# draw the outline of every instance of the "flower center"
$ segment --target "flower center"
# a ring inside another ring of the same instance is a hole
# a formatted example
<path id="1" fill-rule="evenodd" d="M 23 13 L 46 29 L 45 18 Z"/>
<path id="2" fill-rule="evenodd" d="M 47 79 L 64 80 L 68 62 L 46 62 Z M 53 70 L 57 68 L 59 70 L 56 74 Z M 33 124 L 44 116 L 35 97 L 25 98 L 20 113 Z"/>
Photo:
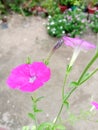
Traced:
<path id="1" fill-rule="evenodd" d="M 36 79 L 36 76 L 35 75 L 29 78 L 29 83 L 33 83 Z"/>

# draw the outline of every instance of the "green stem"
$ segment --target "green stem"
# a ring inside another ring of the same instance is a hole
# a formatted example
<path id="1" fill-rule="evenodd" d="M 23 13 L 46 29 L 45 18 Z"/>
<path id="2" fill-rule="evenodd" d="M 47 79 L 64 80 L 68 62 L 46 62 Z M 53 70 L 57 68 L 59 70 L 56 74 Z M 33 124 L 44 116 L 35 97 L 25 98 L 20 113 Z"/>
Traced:
<path id="1" fill-rule="evenodd" d="M 55 125 L 56 124 L 61 113 L 64 105 L 63 102 L 60 108 L 59 112 L 54 122 L 54 127 Z"/>
<path id="2" fill-rule="evenodd" d="M 25 20 L 26 18 L 26 17 L 22 7 L 20 5 L 20 10 L 22 15 L 24 18 Z"/>
<path id="3" fill-rule="evenodd" d="M 51 57 L 53 54 L 53 50 L 51 49 L 48 55 L 44 60 L 44 62 L 47 66 L 49 63 L 49 61 Z"/>
<path id="4" fill-rule="evenodd" d="M 34 122 L 36 129 L 37 130 L 38 127 L 37 116 L 35 109 L 37 108 L 36 100 L 36 96 L 35 98 L 32 97 L 33 104 L 33 108 L 34 118 Z"/>
<path id="5" fill-rule="evenodd" d="M 62 103 L 58 114 L 55 121 L 54 122 L 54 127 L 56 123 L 57 123 L 58 119 L 61 114 L 62 110 L 64 106 L 64 103 Z M 66 97 L 63 102 L 67 101 L 70 96 L 77 88 L 78 87 L 74 87 L 74 89 L 73 87 L 71 91 L 70 89 L 70 91 Z"/>
<path id="6" fill-rule="evenodd" d="M 67 71 L 66 69 L 66 71 L 63 84 L 62 89 L 62 101 L 64 98 L 64 92 L 67 79 L 70 72 L 71 71 Z"/>
<path id="7" fill-rule="evenodd" d="M 71 95 L 78 87 L 73 87 L 69 92 L 67 96 L 65 97 L 64 102 L 68 100 Z"/>
<path id="8" fill-rule="evenodd" d="M 96 69 L 85 79 L 78 84 L 81 85 L 82 84 L 95 74 L 98 70 L 98 68 Z"/>
<path id="9" fill-rule="evenodd" d="M 67 78 L 71 70 L 72 69 L 68 67 L 65 75 L 64 80 L 62 91 L 62 98 L 63 102 L 62 103 L 58 114 L 55 121 L 54 122 L 53 128 L 57 122 L 59 117 L 61 114 L 62 110 L 64 106 L 64 102 L 68 100 L 71 95 L 78 87 L 76 87 L 76 86 L 71 89 L 67 95 L 67 97 L 66 95 L 64 99 L 64 89 L 66 84 Z M 82 83 L 84 82 L 82 80 L 85 74 L 91 66 L 96 60 L 98 57 L 98 51 L 97 51 L 93 58 L 91 60 L 85 68 L 78 81 L 79 86 L 81 83 Z M 96 72 L 98 71 L 98 69 L 97 69 L 91 73 L 89 77 L 87 77 L 87 79 L 85 81 L 89 78 Z M 81 81 L 82 81 L 82 82 L 81 82 Z"/>
<path id="10" fill-rule="evenodd" d="M 36 129 L 37 130 L 38 126 L 36 115 L 36 112 L 35 115 L 35 121 L 34 119 L 35 123 Z"/>
<path id="11" fill-rule="evenodd" d="M 64 100 L 65 102 L 64 97 L 64 92 L 66 83 L 68 76 L 71 71 L 71 68 L 69 68 L 69 65 L 66 71 L 63 84 L 62 89 L 62 102 L 63 102 L 61 106 L 55 121 L 54 122 L 54 126 L 56 124 L 61 113 L 64 105 Z"/>
<path id="12" fill-rule="evenodd" d="M 80 83 L 85 74 L 91 66 L 96 60 L 98 57 L 98 51 L 97 51 L 93 58 L 91 60 L 85 68 L 78 81 L 78 85 Z"/>

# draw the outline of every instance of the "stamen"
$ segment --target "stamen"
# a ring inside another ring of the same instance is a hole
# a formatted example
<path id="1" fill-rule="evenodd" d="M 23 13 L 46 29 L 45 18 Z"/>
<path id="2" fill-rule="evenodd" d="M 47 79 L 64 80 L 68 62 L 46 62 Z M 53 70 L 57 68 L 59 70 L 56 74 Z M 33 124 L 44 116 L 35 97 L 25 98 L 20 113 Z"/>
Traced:
<path id="1" fill-rule="evenodd" d="M 36 76 L 33 76 L 29 78 L 29 83 L 33 83 L 36 79 Z"/>

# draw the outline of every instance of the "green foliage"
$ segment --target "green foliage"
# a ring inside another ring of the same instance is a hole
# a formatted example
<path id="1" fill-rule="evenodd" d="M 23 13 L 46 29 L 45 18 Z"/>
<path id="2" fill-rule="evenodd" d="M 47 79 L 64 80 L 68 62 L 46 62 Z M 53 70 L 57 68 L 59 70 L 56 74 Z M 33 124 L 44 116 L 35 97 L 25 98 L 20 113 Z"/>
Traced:
<path id="1" fill-rule="evenodd" d="M 24 130 L 36 130 L 36 126 L 28 127 L 30 126 L 25 126 L 21 129 Z"/>
<path id="2" fill-rule="evenodd" d="M 66 130 L 65 126 L 61 124 L 57 124 L 53 125 L 55 124 L 51 122 L 52 123 L 46 122 L 43 123 L 39 125 L 38 130 Z"/>
<path id="3" fill-rule="evenodd" d="M 78 120 L 77 114 L 76 116 L 74 113 L 70 113 L 68 117 L 68 122 L 72 125 L 74 125 Z"/>
<path id="4" fill-rule="evenodd" d="M 64 103 L 64 104 L 67 109 L 67 111 L 70 107 L 69 102 L 65 100 Z"/>
<path id="5" fill-rule="evenodd" d="M 90 22 L 91 20 L 90 27 L 91 28 L 93 32 L 98 33 L 98 11 L 96 11 L 95 14 L 90 17 Z"/>
<path id="6" fill-rule="evenodd" d="M 32 127 L 28 126 L 24 126 L 22 129 L 22 130 L 66 130 L 65 126 L 61 124 L 55 124 L 55 125 L 51 122 L 43 122 L 45 123 L 40 123 L 42 124 L 38 125 L 37 129 L 36 128 L 36 126 L 30 126 Z"/>
<path id="7" fill-rule="evenodd" d="M 47 1 L 43 1 L 41 4 L 42 7 L 46 9 L 49 15 L 59 14 L 60 13 L 60 9 L 58 8 L 58 4 L 53 0 L 45 0 Z"/>
<path id="8" fill-rule="evenodd" d="M 76 37 L 75 36 L 83 34 L 86 28 L 87 23 L 87 19 L 86 14 L 81 11 L 81 10 L 77 8 L 77 9 L 73 11 L 71 10 L 67 10 L 69 11 L 65 13 L 66 24 L 65 29 L 66 34 L 72 37 Z"/>
<path id="9" fill-rule="evenodd" d="M 68 5 L 70 0 L 57 0 L 58 3 L 62 5 Z"/>
<path id="10" fill-rule="evenodd" d="M 38 102 L 44 97 L 37 97 L 39 98 L 32 97 L 32 101 L 33 105 L 32 108 L 33 112 L 28 114 L 31 119 L 32 117 L 32 120 L 36 121 L 36 114 L 40 112 L 42 112 L 42 110 L 38 109 L 38 105 L 37 107 Z"/>
<path id="11" fill-rule="evenodd" d="M 84 1 L 80 0 L 57 0 L 59 4 L 64 5 L 69 5 L 67 6 L 71 5 L 75 5 L 80 6 L 80 4 Z"/>
<path id="12" fill-rule="evenodd" d="M 73 5 L 80 6 L 82 2 L 80 1 L 82 0 L 69 0 L 71 5 Z"/>
<path id="13" fill-rule="evenodd" d="M 5 7 L 1 2 L 0 0 L 0 14 L 5 14 L 6 13 L 5 8 Z"/>
<path id="14" fill-rule="evenodd" d="M 73 11 L 70 8 L 69 10 L 64 13 L 66 14 L 61 14 L 55 15 L 51 17 L 48 18 L 47 30 L 49 34 L 49 35 L 57 37 L 60 37 L 66 34 L 67 35 L 73 37 L 77 36 L 75 35 L 79 35 L 83 34 L 86 28 L 87 22 L 86 14 L 85 14 L 79 9 L 77 9 Z"/>
<path id="15" fill-rule="evenodd" d="M 68 118 L 67 121 L 68 122 L 72 125 L 74 125 L 77 121 L 84 120 L 89 120 L 89 117 L 90 119 L 93 115 L 94 117 L 94 113 L 90 112 L 89 110 L 87 111 L 81 110 L 78 114 L 72 113 L 74 112 L 69 112 Z"/>
<path id="16" fill-rule="evenodd" d="M 62 14 L 57 14 L 59 15 L 54 15 L 53 17 L 49 16 L 48 19 L 47 30 L 49 35 L 59 37 L 63 36 L 65 33 L 64 26 L 65 28 L 66 24 L 64 17 L 66 15 Z"/>
<path id="17" fill-rule="evenodd" d="M 17 13 L 21 13 L 23 16 L 23 12 L 25 16 L 26 14 L 26 12 L 27 10 L 23 8 L 23 4 L 27 1 L 25 0 L 16 0 L 10 3 L 9 4 L 10 9 L 15 12 Z"/>

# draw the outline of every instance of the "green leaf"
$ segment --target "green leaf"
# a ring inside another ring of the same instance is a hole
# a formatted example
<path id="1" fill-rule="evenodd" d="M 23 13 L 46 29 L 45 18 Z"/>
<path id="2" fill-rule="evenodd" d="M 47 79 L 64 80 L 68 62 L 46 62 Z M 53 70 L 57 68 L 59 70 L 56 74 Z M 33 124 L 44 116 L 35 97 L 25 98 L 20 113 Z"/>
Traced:
<path id="1" fill-rule="evenodd" d="M 85 80 L 85 78 L 86 80 L 88 76 L 89 78 L 89 73 L 85 73 L 82 78 L 81 81 L 81 82 Z"/>
<path id="2" fill-rule="evenodd" d="M 63 102 L 67 109 L 69 109 L 70 106 L 68 101 L 64 100 L 66 101 Z"/>
<path id="3" fill-rule="evenodd" d="M 38 128 L 38 130 L 52 130 L 53 123 L 45 122 L 41 124 L 40 125 Z"/>
<path id="4" fill-rule="evenodd" d="M 28 126 L 23 126 L 22 130 L 36 130 L 36 126 L 34 124 L 32 127 Z"/>
<path id="5" fill-rule="evenodd" d="M 36 130 L 36 126 L 35 125 L 33 126 L 32 127 L 30 130 Z"/>
<path id="6" fill-rule="evenodd" d="M 93 115 L 94 114 L 89 111 L 81 111 L 78 118 L 84 120 L 85 120 L 93 116 Z"/>
<path id="7" fill-rule="evenodd" d="M 26 62 L 28 64 L 32 63 L 31 62 L 31 58 L 29 57 L 27 57 Z"/>
<path id="8" fill-rule="evenodd" d="M 67 65 L 67 70 L 65 70 L 69 73 L 72 69 L 72 66 Z"/>
<path id="9" fill-rule="evenodd" d="M 30 127 L 28 126 L 23 126 L 22 130 L 30 130 Z"/>
<path id="10" fill-rule="evenodd" d="M 34 111 L 35 113 L 42 112 L 42 110 L 40 109 L 35 108 Z"/>
<path id="11" fill-rule="evenodd" d="M 34 114 L 30 113 L 29 114 L 28 113 L 29 117 L 33 119 L 34 121 L 35 119 L 35 118 Z"/>
<path id="12" fill-rule="evenodd" d="M 40 101 L 43 97 L 44 99 L 44 96 L 40 96 L 42 97 L 38 97 L 35 101 L 36 102 Z"/>
<path id="13" fill-rule="evenodd" d="M 65 126 L 61 124 L 58 125 L 58 124 L 55 126 L 56 130 L 66 130 Z"/>
<path id="14" fill-rule="evenodd" d="M 68 98 L 69 92 L 66 92 L 65 96 L 64 94 L 63 102 L 66 101 L 67 96 Z"/>
<path id="15" fill-rule="evenodd" d="M 76 82 L 74 81 L 70 83 L 70 87 L 77 87 L 79 84 Z"/>
<path id="16" fill-rule="evenodd" d="M 68 118 L 68 122 L 72 124 L 73 125 L 77 122 L 78 118 L 75 114 L 71 113 Z"/>
<path id="17" fill-rule="evenodd" d="M 36 98 L 31 96 L 33 102 L 35 103 L 39 101 L 43 98 L 45 97 L 43 96 Z"/>

